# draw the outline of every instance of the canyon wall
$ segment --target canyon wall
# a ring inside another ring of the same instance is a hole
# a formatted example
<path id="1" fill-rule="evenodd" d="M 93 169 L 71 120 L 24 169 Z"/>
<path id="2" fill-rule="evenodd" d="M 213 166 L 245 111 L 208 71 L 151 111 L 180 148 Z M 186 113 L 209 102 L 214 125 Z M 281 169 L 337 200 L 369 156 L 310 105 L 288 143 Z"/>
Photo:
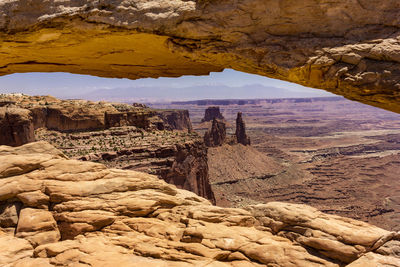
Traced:
<path id="1" fill-rule="evenodd" d="M 173 184 L 179 188 L 188 190 L 211 201 L 215 205 L 215 198 L 209 182 L 209 174 L 207 153 L 207 149 L 200 137 L 196 134 L 192 133 L 178 133 L 165 131 L 161 132 L 154 131 L 150 132 L 141 132 L 133 135 L 130 128 L 125 127 L 121 129 L 112 129 L 101 132 L 99 137 L 96 133 L 69 133 L 68 137 L 63 136 L 62 139 L 66 138 L 75 148 L 73 152 L 70 152 L 73 157 L 81 160 L 99 162 L 109 167 L 127 170 L 132 170 L 139 171 L 155 175 L 169 183 Z M 91 148 L 92 144 L 101 142 L 110 143 L 110 147 L 94 152 L 95 151 L 84 152 L 85 156 L 80 155 L 80 145 L 84 142 L 91 142 L 86 146 Z M 118 145 L 119 139 L 123 145 Z M 45 140 L 50 138 L 45 138 L 39 138 Z M 108 141 L 108 137 L 113 137 Z M 50 132 L 47 136 L 51 136 Z M 116 147 L 118 150 L 114 151 Z"/>
<path id="2" fill-rule="evenodd" d="M 36 140 L 47 140 L 64 151 L 71 157 L 83 160 L 100 161 L 108 166 L 123 169 L 137 170 L 156 175 L 170 183 L 174 184 L 180 188 L 189 190 L 216 203 L 208 178 L 207 149 L 203 142 L 192 130 L 188 110 L 157 110 L 138 105 L 87 101 L 83 100 L 61 100 L 48 96 L 31 96 L 15 94 L 2 94 L 0 98 L 3 107 L 0 107 L 0 145 L 9 145 L 16 146 L 35 141 L 34 129 L 37 129 Z M 181 130 L 176 132 L 171 130 Z"/>
<path id="3" fill-rule="evenodd" d="M 189 112 L 188 110 L 157 110 L 157 114 L 162 120 L 166 126 L 167 129 L 172 130 L 184 130 L 190 132 L 194 129 L 192 129 L 192 124 L 190 119 Z"/>
<path id="4" fill-rule="evenodd" d="M 132 78 L 191 75 L 200 75 L 229 68 L 293 82 L 312 87 L 324 89 L 347 98 L 400 113 L 399 94 L 400 64 L 400 2 L 396 0 L 373 1 L 369 0 L 305 1 L 284 0 L 202 1 L 185 1 L 177 0 L 161 1 L 101 1 L 12 0 L 0 2 L 0 75 L 21 72 L 68 72 L 109 77 Z"/>
<path id="5" fill-rule="evenodd" d="M 0 145 L 4 145 L 17 146 L 30 142 L 34 142 L 34 128 L 32 120 L 32 113 L 28 110 L 15 107 L 0 107 Z"/>

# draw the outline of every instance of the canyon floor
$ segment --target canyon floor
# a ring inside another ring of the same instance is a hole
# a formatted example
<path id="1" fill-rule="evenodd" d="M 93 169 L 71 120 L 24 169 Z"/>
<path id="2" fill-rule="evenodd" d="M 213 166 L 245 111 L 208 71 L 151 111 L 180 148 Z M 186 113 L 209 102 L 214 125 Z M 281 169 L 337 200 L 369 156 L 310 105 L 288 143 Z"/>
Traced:
<path id="1" fill-rule="evenodd" d="M 281 201 L 307 204 L 329 213 L 365 221 L 390 230 L 400 231 L 400 115 L 361 104 L 338 97 L 328 98 L 258 100 L 208 100 L 152 105 L 158 108 L 175 108 L 188 109 L 195 130 L 202 134 L 210 125 L 201 121 L 208 106 L 219 106 L 227 122 L 227 133 L 234 133 L 234 121 L 237 112 L 241 111 L 244 115 L 248 134 L 253 142 L 251 147 L 225 145 L 207 150 L 210 173 L 210 180 L 218 205 L 230 207 L 243 207 L 248 204 L 265 203 L 272 201 Z"/>

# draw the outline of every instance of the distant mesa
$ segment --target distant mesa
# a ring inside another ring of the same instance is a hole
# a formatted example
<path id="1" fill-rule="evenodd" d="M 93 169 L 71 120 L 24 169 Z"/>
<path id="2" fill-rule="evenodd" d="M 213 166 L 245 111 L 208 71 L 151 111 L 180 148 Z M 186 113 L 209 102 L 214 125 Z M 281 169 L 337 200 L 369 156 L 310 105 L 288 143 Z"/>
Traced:
<path id="1" fill-rule="evenodd" d="M 226 120 L 225 119 L 222 114 L 221 115 L 220 108 L 217 106 L 210 106 L 212 107 L 208 107 L 205 111 L 205 115 L 203 119 L 202 118 L 202 122 L 206 122 L 211 121 L 215 118 L 215 119 L 224 120 Z"/>

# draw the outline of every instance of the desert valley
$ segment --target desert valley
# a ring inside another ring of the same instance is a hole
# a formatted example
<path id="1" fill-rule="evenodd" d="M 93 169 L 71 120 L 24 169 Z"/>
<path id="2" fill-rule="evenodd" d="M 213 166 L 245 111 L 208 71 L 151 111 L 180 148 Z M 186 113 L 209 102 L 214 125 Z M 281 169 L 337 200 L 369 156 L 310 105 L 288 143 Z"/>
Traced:
<path id="1" fill-rule="evenodd" d="M 208 149 L 210 180 L 218 205 L 232 207 L 243 207 L 250 204 L 278 201 L 308 204 L 328 213 L 335 214 L 365 221 L 390 230 L 400 231 L 400 182 L 398 174 L 400 173 L 400 115 L 350 101 L 340 97 L 321 98 L 246 100 L 217 100 L 182 102 L 176 102 L 168 105 L 158 104 L 153 107 L 188 109 L 195 130 L 202 134 L 211 125 L 201 121 L 208 106 L 218 106 L 226 121 L 228 133 L 234 133 L 236 112 L 244 113 L 247 131 L 252 143 L 250 147 L 225 145 Z"/>

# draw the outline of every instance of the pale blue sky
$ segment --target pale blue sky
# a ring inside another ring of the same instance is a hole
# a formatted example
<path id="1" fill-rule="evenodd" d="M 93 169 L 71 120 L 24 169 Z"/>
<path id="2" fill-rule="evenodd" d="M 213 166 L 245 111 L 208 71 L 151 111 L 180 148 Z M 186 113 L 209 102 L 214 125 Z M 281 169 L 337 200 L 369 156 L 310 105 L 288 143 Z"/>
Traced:
<path id="1" fill-rule="evenodd" d="M 332 96 L 327 92 L 320 90 L 303 87 L 299 85 L 268 78 L 261 76 L 238 72 L 233 70 L 225 70 L 224 72 L 218 73 L 212 73 L 208 76 L 188 76 L 177 78 L 142 79 L 136 80 L 102 78 L 85 75 L 80 75 L 65 73 L 28 73 L 14 74 L 0 77 L 0 93 L 22 92 L 20 93 L 43 95 L 49 94 L 61 97 L 71 97 L 78 95 L 86 94 L 99 89 L 127 88 L 144 87 L 155 87 L 170 88 L 200 86 L 215 85 L 223 85 L 233 87 L 237 87 L 254 84 L 260 84 L 266 86 L 282 88 L 293 91 L 295 98 L 304 93 L 306 97 L 311 95 L 320 96 Z M 250 91 L 244 93 L 243 97 L 252 98 L 258 97 Z M 208 95 L 203 98 L 214 98 Z"/>

